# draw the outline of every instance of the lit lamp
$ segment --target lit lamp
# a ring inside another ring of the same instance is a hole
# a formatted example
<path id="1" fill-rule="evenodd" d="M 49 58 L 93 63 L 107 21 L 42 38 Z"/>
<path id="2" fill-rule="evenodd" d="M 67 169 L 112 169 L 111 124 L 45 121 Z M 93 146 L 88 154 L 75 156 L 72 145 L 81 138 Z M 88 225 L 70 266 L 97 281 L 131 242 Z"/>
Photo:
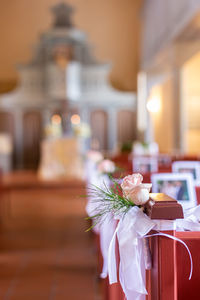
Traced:
<path id="1" fill-rule="evenodd" d="M 80 136 L 81 126 L 81 120 L 79 115 L 77 114 L 73 114 L 71 117 L 71 124 L 73 132 L 73 133 L 76 137 Z"/>
<path id="2" fill-rule="evenodd" d="M 90 128 L 88 124 L 84 122 L 81 122 L 80 116 L 77 114 L 75 114 L 71 116 L 71 122 L 73 131 L 75 136 L 81 138 L 89 138 L 91 134 L 91 132 Z"/>
<path id="3" fill-rule="evenodd" d="M 147 102 L 146 107 L 148 112 L 148 119 L 147 136 L 147 140 L 150 142 L 154 141 L 154 126 L 156 126 L 157 125 L 156 120 L 159 115 L 160 110 L 161 108 L 161 104 L 160 97 L 154 94 L 155 95 L 151 95 L 151 96 Z"/>
<path id="4" fill-rule="evenodd" d="M 51 118 L 52 135 L 54 137 L 58 137 L 62 136 L 62 127 L 61 120 L 62 122 L 60 115 L 56 114 L 54 114 Z"/>
<path id="5" fill-rule="evenodd" d="M 153 97 L 148 101 L 146 106 L 148 111 L 152 113 L 155 113 L 159 112 L 161 107 L 160 100 L 158 97 Z"/>
<path id="6" fill-rule="evenodd" d="M 71 116 L 71 123 L 74 136 L 78 139 L 79 143 L 79 146 L 80 152 L 83 156 L 89 148 L 89 139 L 91 135 L 91 133 L 90 126 L 85 122 L 81 122 L 81 119 L 79 115 L 77 114 L 75 114 Z"/>
<path id="7" fill-rule="evenodd" d="M 11 158 L 13 150 L 13 143 L 10 135 L 6 133 L 0 133 L 0 165 L 1 171 L 6 172 L 10 171 L 12 163 L 11 162 Z"/>
<path id="8" fill-rule="evenodd" d="M 77 114 L 73 114 L 71 117 L 71 121 L 72 125 L 79 125 L 80 123 L 80 116 Z"/>

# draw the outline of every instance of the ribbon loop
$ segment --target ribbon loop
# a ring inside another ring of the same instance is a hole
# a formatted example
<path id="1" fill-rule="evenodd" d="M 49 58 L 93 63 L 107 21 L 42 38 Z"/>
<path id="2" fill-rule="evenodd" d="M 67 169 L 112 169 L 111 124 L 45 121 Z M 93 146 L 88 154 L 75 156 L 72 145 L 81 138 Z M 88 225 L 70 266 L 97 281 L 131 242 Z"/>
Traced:
<path id="1" fill-rule="evenodd" d="M 189 279 L 190 281 L 192 276 L 193 270 L 193 262 L 191 253 L 186 243 L 184 242 L 180 239 L 171 235 L 165 233 L 161 233 L 159 231 L 158 233 L 147 235 L 142 238 L 147 238 L 157 236 L 163 236 L 169 238 L 178 242 L 182 244 L 186 249 L 188 253 L 190 260 L 190 270 Z"/>

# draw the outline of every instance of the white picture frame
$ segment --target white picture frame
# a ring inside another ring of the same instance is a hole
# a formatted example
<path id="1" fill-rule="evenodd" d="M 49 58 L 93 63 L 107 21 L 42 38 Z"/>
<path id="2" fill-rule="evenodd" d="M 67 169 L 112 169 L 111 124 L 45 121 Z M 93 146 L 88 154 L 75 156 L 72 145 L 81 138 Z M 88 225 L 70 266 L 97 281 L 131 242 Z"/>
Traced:
<path id="1" fill-rule="evenodd" d="M 151 175 L 152 188 L 152 192 L 155 193 L 164 193 L 175 199 L 182 205 L 184 209 L 189 209 L 187 208 L 195 207 L 197 204 L 195 188 L 194 186 L 192 174 L 188 173 L 159 173 L 155 174 Z"/>
<path id="2" fill-rule="evenodd" d="M 195 186 L 196 185 L 200 185 L 200 162 L 196 161 L 176 161 L 172 163 L 172 172 L 175 173 L 191 173 L 193 176 Z"/>
<path id="3" fill-rule="evenodd" d="M 132 160 L 132 164 L 133 172 L 139 173 L 143 174 L 148 173 L 158 172 L 158 161 L 157 157 L 151 156 L 134 156 Z"/>

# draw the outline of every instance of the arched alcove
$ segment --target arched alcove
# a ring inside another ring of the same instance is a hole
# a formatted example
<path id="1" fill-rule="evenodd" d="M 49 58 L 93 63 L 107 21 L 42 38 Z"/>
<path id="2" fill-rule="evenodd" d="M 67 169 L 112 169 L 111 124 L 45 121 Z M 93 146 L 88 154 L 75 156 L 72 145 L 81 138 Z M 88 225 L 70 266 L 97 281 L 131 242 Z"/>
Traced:
<path id="1" fill-rule="evenodd" d="M 117 117 L 117 123 L 118 141 L 121 145 L 122 144 L 129 141 L 134 141 L 132 140 L 136 139 L 136 116 L 135 112 L 127 110 L 122 110 L 118 112 Z"/>
<path id="2" fill-rule="evenodd" d="M 24 112 L 23 121 L 23 155 L 24 167 L 32 169 L 33 168 L 37 168 L 39 160 L 40 152 L 40 142 L 42 134 L 42 121 L 40 112 L 36 111 L 30 111 L 25 113 Z"/>
<path id="3" fill-rule="evenodd" d="M 107 113 L 103 110 L 96 110 L 91 113 L 91 122 L 92 136 L 92 140 L 98 141 L 97 142 L 99 146 L 99 150 L 106 150 L 108 147 L 108 117 Z"/>

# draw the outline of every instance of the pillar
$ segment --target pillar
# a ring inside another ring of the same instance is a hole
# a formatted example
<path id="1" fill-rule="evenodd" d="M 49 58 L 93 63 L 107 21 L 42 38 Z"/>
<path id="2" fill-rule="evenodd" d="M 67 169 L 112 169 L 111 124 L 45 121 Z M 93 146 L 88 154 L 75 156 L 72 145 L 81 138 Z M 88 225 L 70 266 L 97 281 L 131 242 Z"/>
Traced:
<path id="1" fill-rule="evenodd" d="M 172 110 L 173 118 L 173 149 L 174 151 L 179 153 L 183 152 L 184 148 L 184 125 L 183 106 L 181 94 L 181 77 L 180 68 L 176 67 L 173 67 L 172 72 L 172 87 L 173 107 L 173 112 Z"/>
<path id="2" fill-rule="evenodd" d="M 18 169 L 22 169 L 23 167 L 23 111 L 19 110 L 15 110 L 14 117 L 15 129 L 14 127 L 15 133 L 14 131 L 15 139 L 15 144 L 16 162 L 16 168 Z"/>
<path id="3" fill-rule="evenodd" d="M 112 151 L 112 150 L 116 149 L 117 143 L 117 113 L 116 109 L 112 108 L 109 108 L 107 112 L 108 114 L 108 150 Z"/>

